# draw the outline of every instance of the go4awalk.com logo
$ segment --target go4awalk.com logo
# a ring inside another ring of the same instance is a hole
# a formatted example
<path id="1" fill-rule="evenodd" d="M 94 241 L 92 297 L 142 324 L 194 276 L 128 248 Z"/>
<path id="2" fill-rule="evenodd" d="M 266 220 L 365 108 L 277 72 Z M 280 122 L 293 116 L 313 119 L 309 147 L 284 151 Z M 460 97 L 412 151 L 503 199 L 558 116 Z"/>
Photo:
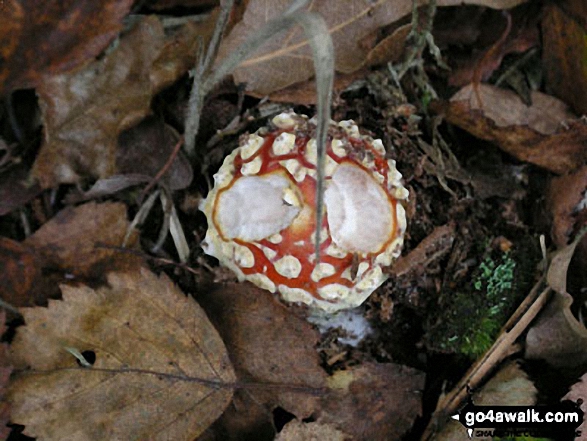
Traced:
<path id="1" fill-rule="evenodd" d="M 456 414 L 451 417 L 460 422 L 467 430 L 469 438 L 476 436 L 497 436 L 504 437 L 524 436 L 541 437 L 558 436 L 568 434 L 570 438 L 580 435 L 578 428 L 583 421 L 584 415 L 580 407 L 582 400 L 576 402 L 566 401 L 556 405 L 544 406 L 477 406 L 470 402 Z"/>

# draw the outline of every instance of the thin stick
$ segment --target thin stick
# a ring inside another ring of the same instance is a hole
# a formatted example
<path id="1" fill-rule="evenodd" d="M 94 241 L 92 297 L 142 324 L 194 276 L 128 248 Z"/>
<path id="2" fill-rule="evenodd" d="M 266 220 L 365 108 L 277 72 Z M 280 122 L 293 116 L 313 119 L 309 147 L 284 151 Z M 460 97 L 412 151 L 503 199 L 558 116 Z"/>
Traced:
<path id="1" fill-rule="evenodd" d="M 543 277 L 533 288 L 524 301 L 517 309 L 502 329 L 501 333 L 493 345 L 467 372 L 458 384 L 446 395 L 440 398 L 435 411 L 423 435 L 422 440 L 430 440 L 438 428 L 443 425 L 448 417 L 456 413 L 469 394 L 469 390 L 477 388 L 489 373 L 502 361 L 517 350 L 515 342 L 526 329 L 536 316 L 542 309 L 548 300 L 552 291 L 549 286 L 538 295 L 538 291 L 544 280 Z"/>
<path id="2" fill-rule="evenodd" d="M 175 145 L 173 150 L 166 162 L 163 166 L 149 183 L 142 191 L 139 197 L 139 206 L 143 199 L 150 190 L 159 182 L 162 177 L 169 169 L 177 156 L 182 145 L 183 145 L 184 137 L 182 136 Z"/>
<path id="3" fill-rule="evenodd" d="M 185 134 L 185 149 L 188 157 L 193 158 L 195 155 L 195 141 L 199 130 L 200 118 L 205 96 L 209 92 L 204 86 L 204 77 L 210 68 L 218 50 L 218 48 L 235 0 L 226 0 L 222 6 L 219 16 L 217 20 L 213 35 L 209 43 L 208 48 L 205 55 L 201 47 L 198 56 L 198 63 L 193 73 L 194 80 L 188 103 L 188 112 L 186 117 Z"/>

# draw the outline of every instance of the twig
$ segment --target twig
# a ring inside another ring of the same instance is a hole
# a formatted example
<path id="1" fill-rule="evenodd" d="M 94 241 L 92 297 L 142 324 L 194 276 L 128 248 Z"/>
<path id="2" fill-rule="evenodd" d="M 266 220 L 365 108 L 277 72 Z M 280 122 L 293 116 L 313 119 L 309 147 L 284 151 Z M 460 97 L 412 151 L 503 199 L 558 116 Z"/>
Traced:
<path id="1" fill-rule="evenodd" d="M 456 413 L 469 394 L 469 390 L 477 388 L 489 373 L 504 359 L 518 350 L 514 343 L 527 328 L 549 299 L 552 289 L 548 287 L 538 294 L 540 287 L 544 284 L 544 276 L 534 287 L 503 328 L 499 336 L 493 345 L 467 372 L 457 385 L 446 395 L 440 398 L 436 408 L 422 438 L 424 440 L 431 440 L 438 428 L 443 425 L 448 417 Z"/>
<path id="2" fill-rule="evenodd" d="M 193 84 L 188 103 L 188 110 L 186 118 L 185 133 L 185 149 L 188 157 L 193 158 L 195 155 L 195 142 L 199 129 L 202 108 L 204 103 L 204 98 L 209 91 L 204 85 L 204 78 L 210 67 L 218 50 L 219 44 L 235 0 L 228 0 L 221 6 L 221 10 L 217 20 L 213 35 L 208 45 L 208 48 L 205 54 L 201 47 L 198 56 L 198 63 L 193 73 Z"/>
<path id="3" fill-rule="evenodd" d="M 138 199 L 140 204 L 146 195 L 159 181 L 162 177 L 169 169 L 177 156 L 182 145 L 184 140 L 183 135 L 175 145 L 173 150 L 166 162 L 163 166 L 149 183 L 142 191 Z"/>

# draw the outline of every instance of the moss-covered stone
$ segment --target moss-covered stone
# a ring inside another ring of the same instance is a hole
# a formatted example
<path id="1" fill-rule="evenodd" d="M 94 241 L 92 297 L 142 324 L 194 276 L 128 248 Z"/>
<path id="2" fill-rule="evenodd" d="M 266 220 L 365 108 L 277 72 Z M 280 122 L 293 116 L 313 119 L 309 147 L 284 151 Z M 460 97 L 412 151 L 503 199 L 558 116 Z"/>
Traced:
<path id="1" fill-rule="evenodd" d="M 430 349 L 442 352 L 460 353 L 476 359 L 490 348 L 502 327 L 528 293 L 534 280 L 535 268 L 539 255 L 536 243 L 532 238 L 524 238 L 509 251 L 505 252 L 480 246 L 480 262 L 472 272 L 466 284 L 462 284 L 452 292 L 444 292 L 442 298 L 447 299 L 439 305 L 438 312 L 427 323 L 425 339 Z"/>

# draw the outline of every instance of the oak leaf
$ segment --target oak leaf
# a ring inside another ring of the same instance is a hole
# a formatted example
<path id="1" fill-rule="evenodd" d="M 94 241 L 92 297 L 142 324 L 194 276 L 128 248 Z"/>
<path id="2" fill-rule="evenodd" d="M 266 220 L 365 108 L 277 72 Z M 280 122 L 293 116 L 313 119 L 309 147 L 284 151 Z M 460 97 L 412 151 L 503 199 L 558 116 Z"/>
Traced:
<path id="1" fill-rule="evenodd" d="M 224 344 L 203 311 L 192 298 L 187 297 L 164 276 L 158 277 L 145 270 L 131 274 L 111 273 L 108 278 L 110 286 L 98 289 L 62 287 L 64 301 L 50 301 L 48 308 L 22 308 L 26 326 L 19 329 L 10 350 L 15 369 L 20 371 L 9 387 L 8 398 L 12 406 L 12 422 L 25 425 L 25 434 L 47 440 L 119 440 L 138 439 L 161 440 L 192 440 L 204 431 L 223 411 L 231 399 L 235 378 Z"/>

